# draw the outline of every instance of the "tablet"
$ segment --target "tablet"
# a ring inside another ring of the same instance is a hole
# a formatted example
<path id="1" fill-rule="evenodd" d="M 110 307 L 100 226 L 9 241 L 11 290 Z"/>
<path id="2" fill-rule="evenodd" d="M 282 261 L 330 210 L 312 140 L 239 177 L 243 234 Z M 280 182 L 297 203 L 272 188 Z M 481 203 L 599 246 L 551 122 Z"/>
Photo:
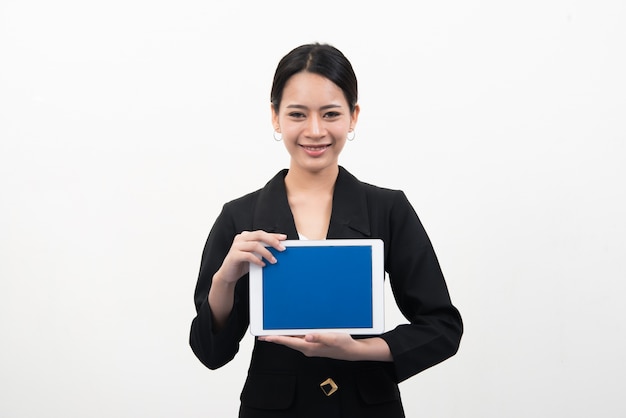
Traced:
<path id="1" fill-rule="evenodd" d="M 383 241 L 379 239 L 341 239 L 337 240 L 286 240 L 281 243 L 287 248 L 282 252 L 269 247 L 278 262 L 274 264 L 266 263 L 265 268 L 250 263 L 250 330 L 253 335 L 303 335 L 313 332 L 345 332 L 355 335 L 370 335 L 381 334 L 384 330 L 384 264 Z"/>

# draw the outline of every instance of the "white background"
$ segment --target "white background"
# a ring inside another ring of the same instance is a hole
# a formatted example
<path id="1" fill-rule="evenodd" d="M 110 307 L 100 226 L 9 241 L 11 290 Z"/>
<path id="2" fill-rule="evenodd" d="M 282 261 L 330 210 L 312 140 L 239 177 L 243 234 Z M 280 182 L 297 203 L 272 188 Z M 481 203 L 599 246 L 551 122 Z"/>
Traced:
<path id="1" fill-rule="evenodd" d="M 277 60 L 295 46 L 314 41 L 333 43 L 349 57 L 359 77 L 361 113 L 356 140 L 347 144 L 340 163 L 364 181 L 405 191 L 424 223 L 438 253 L 455 304 L 461 310 L 467 329 L 457 356 L 400 384 L 408 417 L 625 417 L 626 333 L 624 300 L 626 260 L 626 4 L 622 1 L 443 1 L 439 2 L 287 1 L 69 1 L 1 0 L 0 9 L 0 411 L 1 417 L 233 417 L 250 356 L 252 337 L 248 334 L 236 359 L 218 371 L 209 371 L 194 357 L 188 345 L 189 324 L 194 315 L 193 294 L 204 240 L 223 203 L 259 187 L 289 162 L 282 144 L 272 140 L 268 94 Z M 389 303 L 389 326 L 400 319 Z"/>

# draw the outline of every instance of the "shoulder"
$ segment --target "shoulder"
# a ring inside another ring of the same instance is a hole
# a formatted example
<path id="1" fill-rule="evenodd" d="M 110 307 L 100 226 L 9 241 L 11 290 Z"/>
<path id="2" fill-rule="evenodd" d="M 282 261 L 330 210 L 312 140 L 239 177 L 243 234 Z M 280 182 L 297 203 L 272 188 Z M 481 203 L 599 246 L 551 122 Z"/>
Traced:
<path id="1" fill-rule="evenodd" d="M 262 187 L 258 189 L 229 201 L 223 205 L 223 210 L 224 212 L 237 214 L 243 212 L 250 215 L 261 199 L 267 198 L 271 199 L 280 194 L 282 189 L 284 189 L 284 178 L 287 170 L 285 169 L 280 171 Z"/>
<path id="2" fill-rule="evenodd" d="M 261 188 L 229 201 L 224 204 L 224 210 L 229 211 L 237 211 L 254 206 L 260 195 L 262 188 Z"/>
<path id="3" fill-rule="evenodd" d="M 400 189 L 380 186 L 364 181 L 358 179 L 344 168 L 342 166 L 340 175 L 345 178 L 345 182 L 349 187 L 358 188 L 365 194 L 370 202 L 377 202 L 381 203 L 385 202 L 390 203 L 407 201 L 404 191 Z"/>
<path id="4" fill-rule="evenodd" d="M 367 194 L 376 197 L 392 199 L 405 195 L 404 194 L 403 190 L 374 185 L 366 182 L 360 182 Z"/>

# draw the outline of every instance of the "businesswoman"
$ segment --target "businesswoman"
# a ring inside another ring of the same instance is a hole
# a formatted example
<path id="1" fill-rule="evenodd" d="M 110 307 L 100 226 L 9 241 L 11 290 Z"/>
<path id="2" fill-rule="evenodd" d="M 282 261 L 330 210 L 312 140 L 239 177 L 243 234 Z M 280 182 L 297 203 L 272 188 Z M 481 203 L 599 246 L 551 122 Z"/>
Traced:
<path id="1" fill-rule="evenodd" d="M 203 364 L 212 369 L 220 368 L 234 357 L 249 324 L 249 304 L 248 262 L 263 265 L 277 262 L 264 245 L 283 251 L 282 240 L 289 239 L 315 239 L 378 238 L 384 240 L 385 268 L 398 306 L 408 322 L 378 336 L 359 338 L 337 333 L 316 333 L 304 337 L 272 336 L 256 338 L 246 382 L 241 394 L 240 417 L 383 417 L 387 418 L 404 417 L 398 383 L 448 358 L 457 352 L 463 330 L 460 314 L 451 302 L 446 284 L 430 241 L 418 217 L 402 191 L 382 188 L 360 182 L 337 162 L 347 140 L 353 138 L 360 111 L 357 101 L 357 81 L 351 64 L 339 50 L 327 44 L 307 44 L 296 48 L 281 59 L 276 70 L 271 91 L 271 112 L 275 140 L 282 140 L 290 156 L 290 168 L 279 171 L 263 188 L 225 204 L 209 234 L 203 253 L 195 295 L 196 316 L 191 325 L 190 344 L 195 354 Z"/>

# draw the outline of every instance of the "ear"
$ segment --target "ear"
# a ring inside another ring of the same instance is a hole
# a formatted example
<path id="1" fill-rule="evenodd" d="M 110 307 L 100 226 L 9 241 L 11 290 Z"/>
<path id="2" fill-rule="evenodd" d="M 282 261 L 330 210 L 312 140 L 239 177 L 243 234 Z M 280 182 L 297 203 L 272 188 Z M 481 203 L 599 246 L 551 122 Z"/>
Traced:
<path id="1" fill-rule="evenodd" d="M 351 116 L 350 129 L 353 130 L 354 130 L 358 120 L 358 118 L 360 111 L 360 106 L 357 104 L 356 104 Z"/>
<path id="2" fill-rule="evenodd" d="M 272 125 L 275 131 L 280 132 L 280 125 L 278 115 L 275 110 L 273 105 L 271 103 L 270 105 L 271 109 L 272 121 Z"/>

